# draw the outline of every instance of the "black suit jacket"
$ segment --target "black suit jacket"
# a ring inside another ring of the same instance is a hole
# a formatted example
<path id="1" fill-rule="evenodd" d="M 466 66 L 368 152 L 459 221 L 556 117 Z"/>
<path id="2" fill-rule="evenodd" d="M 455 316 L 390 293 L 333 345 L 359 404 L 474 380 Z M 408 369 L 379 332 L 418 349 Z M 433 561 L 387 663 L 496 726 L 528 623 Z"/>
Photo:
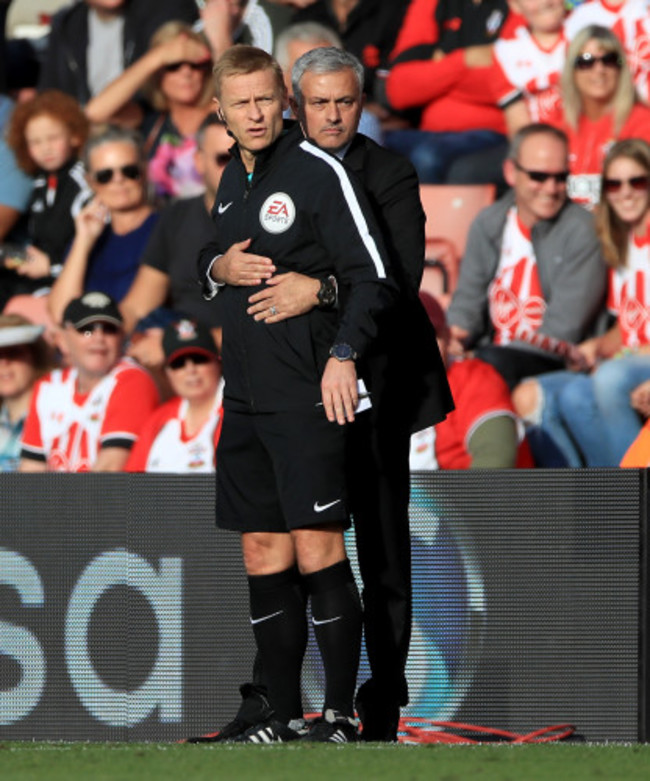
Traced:
<path id="1" fill-rule="evenodd" d="M 425 216 L 420 200 L 418 179 L 414 168 L 406 158 L 382 147 L 362 134 L 357 134 L 344 157 L 344 162 L 360 179 L 379 223 L 390 258 L 392 273 L 398 283 L 400 294 L 397 306 L 381 319 L 379 334 L 366 358 L 360 362 L 359 370 L 372 392 L 374 415 L 378 421 L 386 419 L 417 431 L 441 421 L 453 408 L 453 402 L 439 350 L 435 331 L 418 296 L 424 266 L 425 244 L 424 228 Z"/>

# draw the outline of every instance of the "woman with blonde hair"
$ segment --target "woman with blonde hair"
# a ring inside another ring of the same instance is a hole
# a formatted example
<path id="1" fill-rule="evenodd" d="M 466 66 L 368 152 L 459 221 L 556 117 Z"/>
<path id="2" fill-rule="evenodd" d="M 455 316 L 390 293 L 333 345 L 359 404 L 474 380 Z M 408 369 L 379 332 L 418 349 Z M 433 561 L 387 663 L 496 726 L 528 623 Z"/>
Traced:
<path id="1" fill-rule="evenodd" d="M 638 100 L 630 70 L 622 44 L 612 31 L 597 25 L 590 25 L 581 30 L 570 43 L 561 79 L 562 103 L 562 116 L 556 119 L 569 138 L 569 161 L 570 173 L 568 194 L 573 199 L 591 209 L 600 201 L 600 184 L 603 159 L 609 147 L 617 140 L 636 137 L 650 141 L 650 109 Z"/>
<path id="2" fill-rule="evenodd" d="M 152 37 L 149 50 L 88 103 L 85 111 L 91 122 L 103 122 L 113 119 L 133 127 L 140 126 L 145 139 L 144 148 L 149 160 L 149 178 L 159 199 L 197 195 L 203 191 L 203 183 L 194 166 L 193 157 L 196 150 L 195 134 L 210 110 L 213 93 L 211 78 L 212 66 L 211 50 L 206 37 L 183 22 L 171 21 L 160 27 Z M 134 100 L 140 91 L 145 96 L 148 106 Z"/>

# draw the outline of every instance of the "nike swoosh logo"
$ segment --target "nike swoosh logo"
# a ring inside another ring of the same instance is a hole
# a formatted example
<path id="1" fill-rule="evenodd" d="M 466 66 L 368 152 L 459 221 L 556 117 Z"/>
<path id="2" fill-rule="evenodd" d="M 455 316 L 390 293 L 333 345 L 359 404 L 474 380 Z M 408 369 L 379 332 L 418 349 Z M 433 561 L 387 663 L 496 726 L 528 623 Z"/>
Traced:
<path id="1" fill-rule="evenodd" d="M 251 618 L 250 621 L 253 626 L 259 623 L 263 622 L 279 615 L 283 613 L 283 609 L 276 612 L 256 619 Z"/>
<path id="2" fill-rule="evenodd" d="M 221 215 L 226 212 L 228 208 L 232 205 L 232 201 L 226 204 L 219 203 L 218 208 L 218 214 Z"/>
<path id="3" fill-rule="evenodd" d="M 334 622 L 341 619 L 343 617 L 340 615 L 333 618 L 322 620 L 318 620 L 313 617 L 312 618 L 312 622 L 314 626 L 317 626 L 326 624 Z"/>
<path id="4" fill-rule="evenodd" d="M 320 505 L 316 501 L 313 508 L 316 513 L 319 513 L 324 511 L 335 505 L 342 500 L 338 499 L 324 505 Z"/>

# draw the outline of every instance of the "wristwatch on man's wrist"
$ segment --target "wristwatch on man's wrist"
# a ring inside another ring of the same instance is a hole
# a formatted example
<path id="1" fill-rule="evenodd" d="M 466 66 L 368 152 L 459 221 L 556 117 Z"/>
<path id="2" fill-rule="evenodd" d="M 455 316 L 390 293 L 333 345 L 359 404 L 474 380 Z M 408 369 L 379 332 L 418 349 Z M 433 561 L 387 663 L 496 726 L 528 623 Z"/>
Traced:
<path id="1" fill-rule="evenodd" d="M 322 309 L 331 309 L 337 304 L 338 296 L 338 287 L 336 277 L 332 275 L 330 275 L 320 280 L 320 287 L 317 293 L 318 307 Z"/>
<path id="2" fill-rule="evenodd" d="M 358 355 L 349 344 L 343 343 L 337 343 L 332 346 L 329 353 L 331 357 L 333 357 L 342 362 L 349 360 L 355 361 Z"/>

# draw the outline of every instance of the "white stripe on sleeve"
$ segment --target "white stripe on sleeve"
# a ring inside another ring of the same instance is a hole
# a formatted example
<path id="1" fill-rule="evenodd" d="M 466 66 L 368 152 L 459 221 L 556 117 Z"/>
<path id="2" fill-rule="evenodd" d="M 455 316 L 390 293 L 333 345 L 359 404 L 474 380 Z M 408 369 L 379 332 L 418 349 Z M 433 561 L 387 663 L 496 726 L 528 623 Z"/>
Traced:
<path id="1" fill-rule="evenodd" d="M 334 171 L 339 179 L 345 200 L 352 215 L 355 225 L 364 244 L 372 260 L 379 278 L 386 278 L 386 270 L 373 237 L 370 235 L 367 223 L 345 168 L 338 160 L 306 140 L 299 145 L 303 150 L 325 161 Z"/>

